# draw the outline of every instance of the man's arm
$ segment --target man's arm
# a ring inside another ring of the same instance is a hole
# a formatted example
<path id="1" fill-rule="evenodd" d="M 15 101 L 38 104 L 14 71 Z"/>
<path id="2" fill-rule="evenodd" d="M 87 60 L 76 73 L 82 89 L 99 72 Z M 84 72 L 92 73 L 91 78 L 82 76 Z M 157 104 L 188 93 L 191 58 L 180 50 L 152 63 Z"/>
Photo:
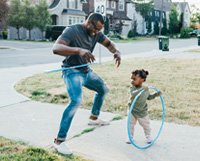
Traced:
<path id="1" fill-rule="evenodd" d="M 54 45 L 53 46 L 53 53 L 58 55 L 65 56 L 80 55 L 86 62 L 86 63 L 90 62 L 90 63 L 95 61 L 95 58 L 94 57 L 89 50 L 84 49 L 76 47 L 69 47 L 67 43 L 63 40 L 59 38 L 58 38 Z"/>
<path id="2" fill-rule="evenodd" d="M 121 62 L 121 54 L 119 50 L 118 51 L 117 47 L 114 42 L 110 41 L 107 37 L 102 43 L 102 45 L 104 45 L 108 50 L 114 54 L 114 58 L 117 69 L 118 68 Z"/>

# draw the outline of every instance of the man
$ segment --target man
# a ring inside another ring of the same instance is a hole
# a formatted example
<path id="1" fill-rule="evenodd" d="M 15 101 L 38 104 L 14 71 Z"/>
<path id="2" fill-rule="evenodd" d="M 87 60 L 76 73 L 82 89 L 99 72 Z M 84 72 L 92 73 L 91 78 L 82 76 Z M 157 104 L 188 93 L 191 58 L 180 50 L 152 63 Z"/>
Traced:
<path id="1" fill-rule="evenodd" d="M 99 14 L 93 12 L 88 18 L 85 23 L 71 26 L 65 29 L 61 36 L 58 38 L 53 47 L 53 52 L 58 55 L 65 56 L 62 67 L 67 67 L 90 63 L 94 62 L 95 58 L 92 54 L 94 48 L 97 42 L 98 42 L 105 46 L 114 56 L 116 67 L 120 66 L 121 59 L 121 55 L 120 51 L 116 48 L 115 44 L 108 39 L 101 31 L 104 25 L 103 17 Z M 99 119 L 100 110 L 103 103 L 105 97 L 109 90 L 106 84 L 100 76 L 87 66 L 79 68 L 66 70 L 63 73 L 63 79 L 65 83 L 66 87 L 68 93 L 70 98 L 70 102 L 64 112 L 62 118 L 59 131 L 57 137 L 54 142 L 54 146 L 56 150 L 60 153 L 67 155 L 72 153 L 70 149 L 66 146 L 65 140 L 72 121 L 74 115 L 82 101 L 82 88 L 83 86 L 87 88 L 96 92 L 92 109 L 91 114 L 89 118 L 89 125 L 109 125 L 109 122 L 104 121 Z"/>

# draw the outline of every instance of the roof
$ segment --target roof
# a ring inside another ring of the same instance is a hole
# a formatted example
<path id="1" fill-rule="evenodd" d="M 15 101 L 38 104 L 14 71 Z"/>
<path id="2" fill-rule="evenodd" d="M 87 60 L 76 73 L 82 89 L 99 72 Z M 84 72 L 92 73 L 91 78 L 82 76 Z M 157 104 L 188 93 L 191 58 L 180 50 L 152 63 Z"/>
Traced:
<path id="1" fill-rule="evenodd" d="M 62 13 L 71 14 L 77 15 L 81 15 L 85 16 L 87 14 L 83 11 L 74 9 L 63 9 Z"/>
<path id="2" fill-rule="evenodd" d="M 52 4 L 50 5 L 49 9 L 55 8 L 58 4 L 59 4 L 60 0 L 54 0 Z"/>
<path id="3" fill-rule="evenodd" d="M 180 6 L 181 11 L 184 12 L 185 7 L 188 5 L 189 6 L 188 2 L 173 2 Z M 190 12 L 190 7 L 188 7 L 189 9 Z"/>
<path id="4" fill-rule="evenodd" d="M 132 20 L 126 16 L 125 12 L 121 11 L 114 11 L 113 14 L 113 18 L 116 19 L 120 19 L 121 18 L 123 20 Z"/>
<path id="5" fill-rule="evenodd" d="M 171 9 L 171 4 L 172 4 L 171 0 L 164 0 L 163 3 L 163 11 L 170 11 Z M 162 10 L 162 1 L 160 0 L 154 0 L 154 9 L 158 10 Z"/>

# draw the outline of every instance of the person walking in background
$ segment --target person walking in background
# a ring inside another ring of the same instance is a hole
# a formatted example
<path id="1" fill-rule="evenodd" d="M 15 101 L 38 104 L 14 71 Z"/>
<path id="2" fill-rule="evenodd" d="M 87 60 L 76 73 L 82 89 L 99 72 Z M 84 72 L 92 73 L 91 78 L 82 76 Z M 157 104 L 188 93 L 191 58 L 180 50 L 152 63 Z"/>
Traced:
<path id="1" fill-rule="evenodd" d="M 53 52 L 58 55 L 65 56 L 62 67 L 64 68 L 74 66 L 95 62 L 95 58 L 92 53 L 94 49 L 97 42 L 103 45 L 113 54 L 116 66 L 119 67 L 121 60 L 121 54 L 114 43 L 107 38 L 101 31 L 104 26 L 104 21 L 102 15 L 96 13 L 92 13 L 83 24 L 77 24 L 66 28 L 63 32 L 58 38 L 53 47 Z M 85 66 L 80 68 L 65 70 L 62 75 L 68 94 L 70 98 L 70 102 L 64 112 L 61 120 L 60 127 L 57 137 L 54 141 L 54 146 L 56 150 L 60 153 L 65 155 L 72 154 L 72 151 L 68 147 L 65 142 L 69 128 L 70 128 L 71 122 L 76 112 L 82 101 L 82 88 L 83 86 L 87 88 L 96 92 L 88 124 L 91 125 L 109 125 L 109 122 L 102 120 L 98 118 L 100 113 L 101 108 L 105 97 L 109 90 L 108 86 L 100 76 L 88 66 Z"/>
<path id="2" fill-rule="evenodd" d="M 157 93 L 156 91 L 154 94 L 150 94 L 148 87 L 144 86 L 143 87 L 143 82 L 145 82 L 148 74 L 150 73 L 148 72 L 143 69 L 141 70 L 136 70 L 132 71 L 131 77 L 131 81 L 132 87 L 130 87 L 130 99 L 128 103 L 129 109 L 130 109 L 134 99 L 144 88 L 145 90 L 138 98 L 134 105 L 130 118 L 129 129 L 132 140 L 134 139 L 134 128 L 137 122 L 137 120 L 142 127 L 143 127 L 147 143 L 150 144 L 152 141 L 151 135 L 150 120 L 149 122 L 148 107 L 146 102 L 147 100 L 151 100 L 153 99 L 161 94 L 161 92 Z M 130 144 L 131 142 L 129 138 L 128 136 L 125 143 Z"/>

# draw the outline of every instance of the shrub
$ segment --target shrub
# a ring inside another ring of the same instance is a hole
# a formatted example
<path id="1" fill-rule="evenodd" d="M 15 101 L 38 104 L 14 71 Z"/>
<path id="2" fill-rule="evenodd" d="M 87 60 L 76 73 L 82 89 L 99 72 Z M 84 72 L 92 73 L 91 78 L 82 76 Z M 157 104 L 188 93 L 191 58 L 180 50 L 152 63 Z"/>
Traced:
<path id="1" fill-rule="evenodd" d="M 189 32 L 191 32 L 191 29 L 186 27 L 181 29 L 180 37 L 183 38 L 190 38 Z"/>
<path id="2" fill-rule="evenodd" d="M 125 36 L 120 35 L 121 40 L 127 40 L 127 37 Z"/>
<path id="3" fill-rule="evenodd" d="M 107 35 L 108 37 L 112 39 L 113 38 L 119 39 L 122 40 L 126 40 L 128 38 L 125 36 L 115 34 L 111 35 Z"/>
<path id="4" fill-rule="evenodd" d="M 134 37 L 133 30 L 129 30 L 127 37 L 131 38 Z"/>
<path id="5" fill-rule="evenodd" d="M 2 31 L 2 35 L 8 35 L 8 31 Z"/>

